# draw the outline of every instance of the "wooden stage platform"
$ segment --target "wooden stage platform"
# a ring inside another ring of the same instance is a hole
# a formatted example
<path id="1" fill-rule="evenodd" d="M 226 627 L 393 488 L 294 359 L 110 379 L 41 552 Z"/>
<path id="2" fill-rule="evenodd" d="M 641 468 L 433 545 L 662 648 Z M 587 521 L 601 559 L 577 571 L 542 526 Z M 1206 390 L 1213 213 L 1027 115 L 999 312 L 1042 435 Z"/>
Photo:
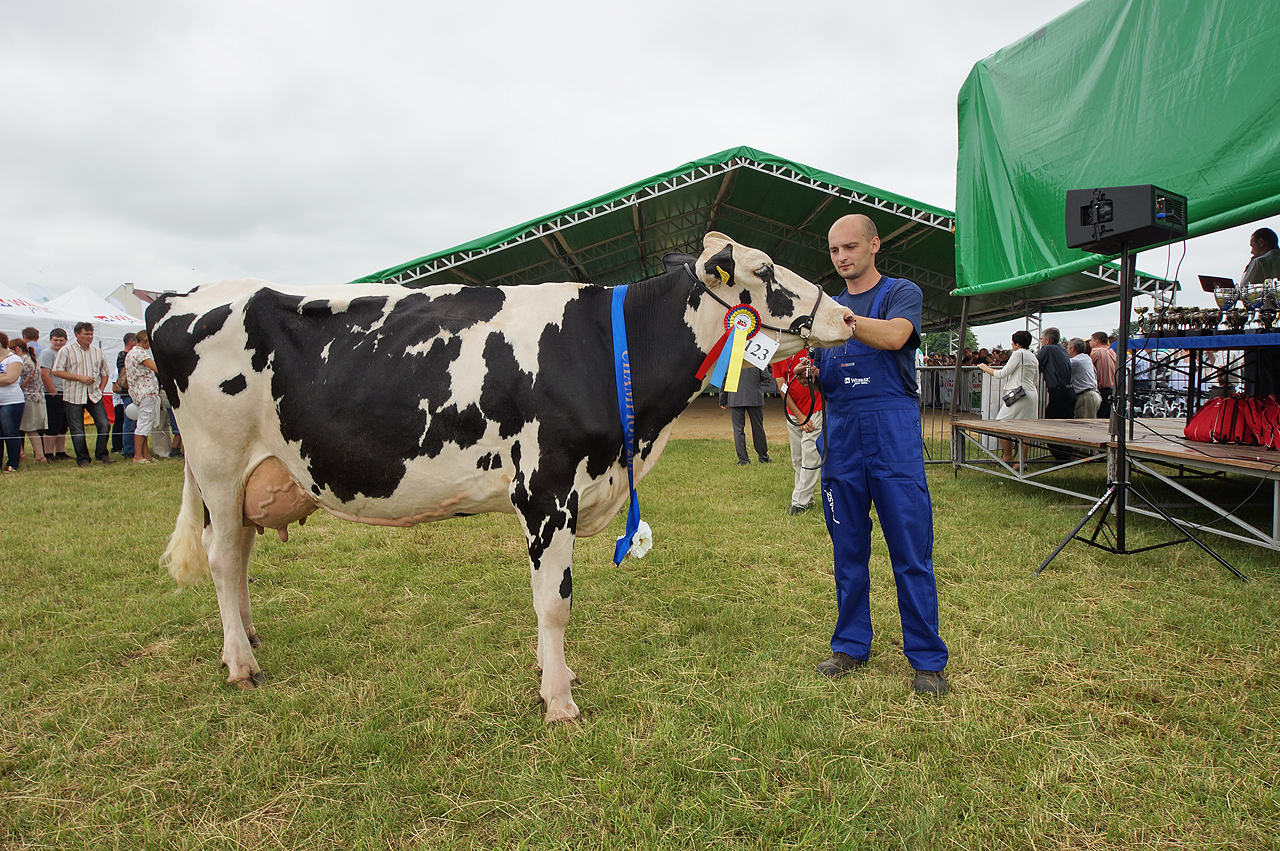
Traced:
<path id="1" fill-rule="evenodd" d="M 1191 530 L 1223 536 L 1280 552 L 1280 452 L 1259 447 L 1203 443 L 1183 438 L 1184 420 L 1142 418 L 1134 421 L 1131 438 L 1125 440 L 1133 482 L 1141 475 L 1158 480 L 1186 498 L 1187 503 L 1162 507 Z M 1072 477 L 1056 476 L 1059 471 L 1082 465 L 1107 465 L 1109 482 L 1118 479 L 1116 448 L 1106 420 L 1036 420 L 957 420 L 953 422 L 951 447 L 953 470 L 968 469 L 1009 479 L 1075 497 L 1091 505 L 1101 494 L 1071 490 Z M 1238 502 L 1251 494 L 1270 501 L 1269 532 L 1238 517 Z M 1230 489 L 1235 501 L 1224 506 L 1210 498 L 1203 484 L 1210 480 L 1221 482 L 1224 477 L 1240 481 L 1240 487 Z M 1007 438 L 1022 446 L 1022 457 L 1030 459 L 1025 470 L 1017 470 L 1000 457 L 998 439 Z M 1196 523 L 1184 518 L 1187 506 L 1199 506 L 1215 516 L 1210 523 Z M 1127 511 L 1156 518 L 1157 513 L 1130 504 Z M 1060 448 L 1051 454 L 1050 446 Z"/>

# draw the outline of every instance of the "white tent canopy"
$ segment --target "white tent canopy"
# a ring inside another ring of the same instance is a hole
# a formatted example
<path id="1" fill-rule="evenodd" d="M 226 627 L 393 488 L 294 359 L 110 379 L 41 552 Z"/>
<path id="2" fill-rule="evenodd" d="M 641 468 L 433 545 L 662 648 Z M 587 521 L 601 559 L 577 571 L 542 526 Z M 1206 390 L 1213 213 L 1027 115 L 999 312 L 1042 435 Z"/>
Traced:
<path id="1" fill-rule="evenodd" d="M 123 338 L 126 333 L 135 333 L 145 327 L 144 321 L 127 313 L 94 293 L 85 286 L 81 285 L 62 295 L 50 300 L 44 305 L 66 315 L 74 316 L 76 321 L 88 321 L 94 325 L 95 341 L 106 353 L 109 368 L 114 371 L 117 353 L 124 349 Z M 70 338 L 72 328 L 67 326 Z"/>
<path id="2" fill-rule="evenodd" d="M 95 341 L 106 353 L 109 368 L 114 372 L 117 353 L 123 350 L 123 337 L 126 333 L 139 331 L 145 327 L 145 322 L 112 305 L 83 286 L 42 304 L 30 300 L 4 284 L 0 284 L 0 330 L 10 337 L 20 336 L 24 328 L 33 327 L 40 331 L 39 346 L 47 346 L 49 332 L 54 328 L 63 328 L 72 339 L 74 325 L 81 321 L 91 322 L 95 327 Z"/>
<path id="3" fill-rule="evenodd" d="M 40 304 L 28 299 L 9 287 L 0 283 L 0 330 L 10 337 L 20 336 L 23 328 L 34 327 L 41 332 L 40 343 L 46 343 L 50 331 L 56 327 L 62 327 L 70 333 L 71 328 L 78 319 L 76 316 L 64 313 L 46 304 Z"/>

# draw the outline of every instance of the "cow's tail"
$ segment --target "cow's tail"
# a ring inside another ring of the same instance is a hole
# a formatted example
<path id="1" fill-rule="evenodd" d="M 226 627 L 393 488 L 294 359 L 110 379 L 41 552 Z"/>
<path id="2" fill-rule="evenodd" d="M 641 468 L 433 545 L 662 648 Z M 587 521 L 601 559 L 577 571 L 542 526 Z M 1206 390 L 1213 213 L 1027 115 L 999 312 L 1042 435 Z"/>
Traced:
<path id="1" fill-rule="evenodd" d="M 204 506 L 201 494 L 190 465 L 186 462 L 182 503 L 175 527 L 164 552 L 160 558 L 160 566 L 166 569 L 176 582 L 181 586 L 193 584 L 209 576 L 208 557 L 202 542 L 202 535 L 204 523 Z"/>

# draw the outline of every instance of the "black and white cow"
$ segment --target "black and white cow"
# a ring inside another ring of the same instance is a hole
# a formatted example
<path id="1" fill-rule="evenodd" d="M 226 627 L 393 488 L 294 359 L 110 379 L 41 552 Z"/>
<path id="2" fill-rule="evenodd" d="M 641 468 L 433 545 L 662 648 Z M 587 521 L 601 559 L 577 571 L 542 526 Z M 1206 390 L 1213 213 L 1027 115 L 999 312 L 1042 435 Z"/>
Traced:
<path id="1" fill-rule="evenodd" d="M 184 585 L 212 573 L 224 632 L 223 660 L 231 683 L 250 688 L 263 678 L 252 648 L 260 643 L 252 621 L 246 571 L 255 536 L 270 527 L 287 540 L 287 526 L 319 508 L 344 519 L 396 527 L 496 510 L 517 514 L 526 534 L 538 627 L 537 658 L 547 722 L 577 718 L 562 644 L 572 599 L 571 562 L 575 536 L 595 536 L 627 502 L 629 488 L 613 365 L 610 290 L 589 284 L 564 283 L 511 287 L 352 285 L 297 290 L 246 279 L 204 285 L 185 295 L 163 297 L 145 311 L 155 360 L 183 430 L 186 473 L 181 511 L 161 563 Z M 664 448 L 672 423 L 704 386 L 694 373 L 724 330 L 727 305 L 751 304 L 769 327 L 799 328 L 809 316 L 808 344 L 829 347 L 851 336 L 851 314 L 811 283 L 719 233 L 709 233 L 701 257 L 668 256 L 668 272 L 629 287 L 623 302 L 635 407 L 635 478 L 648 472 Z M 777 358 L 799 351 L 802 337 L 783 332 Z"/>

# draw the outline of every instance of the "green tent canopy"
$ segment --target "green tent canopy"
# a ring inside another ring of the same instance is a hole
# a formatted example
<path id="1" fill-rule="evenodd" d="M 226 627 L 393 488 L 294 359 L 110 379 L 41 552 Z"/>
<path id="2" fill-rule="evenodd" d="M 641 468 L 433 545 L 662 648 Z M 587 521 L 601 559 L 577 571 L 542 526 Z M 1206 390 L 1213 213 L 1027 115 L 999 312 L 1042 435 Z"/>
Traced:
<path id="1" fill-rule="evenodd" d="M 974 65 L 958 97 L 957 234 L 958 287 L 954 294 L 978 299 L 1015 291 L 1040 299 L 1064 277 L 1095 267 L 1105 258 L 1065 246 L 1065 195 L 1068 190 L 1150 183 L 1188 198 L 1189 238 L 1280 213 L 1280 77 L 1275 56 L 1280 40 L 1280 3 L 1231 0 L 1087 0 L 1030 35 Z"/>
<path id="2" fill-rule="evenodd" d="M 911 278 L 924 290 L 924 330 L 944 329 L 957 323 L 961 301 L 950 294 L 956 288 L 954 213 L 746 147 L 737 147 L 692 162 L 550 215 L 362 277 L 357 282 L 392 282 L 417 286 L 432 284 L 512 285 L 571 280 L 610 286 L 635 282 L 662 272 L 661 255 L 670 252 L 700 253 L 702 235 L 713 229 L 769 254 L 775 261 L 834 292 L 841 286 L 829 260 L 826 235 L 833 221 L 849 213 L 864 213 L 875 221 L 883 242 L 877 267 L 887 275 Z M 1106 303 L 1118 297 L 1118 267 L 1096 263 L 1092 268 L 1066 277 L 1032 300 L 1004 293 L 970 301 L 970 322 L 993 322 L 1048 310 L 1064 310 Z"/>

